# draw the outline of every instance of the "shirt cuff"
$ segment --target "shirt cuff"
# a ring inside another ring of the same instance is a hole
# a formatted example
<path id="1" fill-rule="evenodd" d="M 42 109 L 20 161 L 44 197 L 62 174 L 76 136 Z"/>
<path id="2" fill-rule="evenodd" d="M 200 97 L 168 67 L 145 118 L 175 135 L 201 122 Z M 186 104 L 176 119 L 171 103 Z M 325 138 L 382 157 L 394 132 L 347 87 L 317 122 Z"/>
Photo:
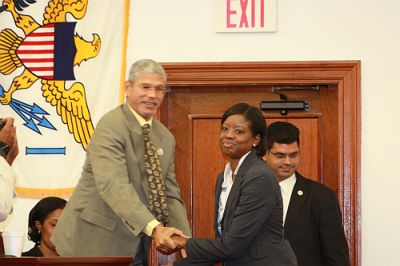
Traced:
<path id="1" fill-rule="evenodd" d="M 161 223 L 155 219 L 151 221 L 145 226 L 144 230 L 143 228 L 143 233 L 146 234 L 146 235 L 151 237 L 153 231 L 155 227 L 159 225 Z"/>

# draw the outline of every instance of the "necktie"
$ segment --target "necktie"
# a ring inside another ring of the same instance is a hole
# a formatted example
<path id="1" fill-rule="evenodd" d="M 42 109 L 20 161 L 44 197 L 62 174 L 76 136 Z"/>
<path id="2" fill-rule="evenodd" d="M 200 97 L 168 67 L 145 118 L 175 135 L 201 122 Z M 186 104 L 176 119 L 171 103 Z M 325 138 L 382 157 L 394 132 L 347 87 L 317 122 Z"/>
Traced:
<path id="1" fill-rule="evenodd" d="M 150 124 L 146 124 L 142 127 L 144 136 L 145 150 L 145 169 L 148 180 L 149 188 L 149 208 L 151 212 L 155 217 L 158 221 L 165 225 L 168 223 L 168 207 L 166 199 L 165 188 L 165 184 L 162 175 L 160 159 L 155 147 L 151 140 L 150 131 Z"/>

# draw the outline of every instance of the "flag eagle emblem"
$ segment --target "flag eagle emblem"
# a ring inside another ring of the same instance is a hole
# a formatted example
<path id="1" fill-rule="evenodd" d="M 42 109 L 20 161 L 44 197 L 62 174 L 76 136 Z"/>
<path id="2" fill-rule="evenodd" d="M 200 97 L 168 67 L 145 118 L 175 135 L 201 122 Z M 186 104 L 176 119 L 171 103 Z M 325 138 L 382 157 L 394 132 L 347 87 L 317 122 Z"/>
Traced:
<path id="1" fill-rule="evenodd" d="M 76 142 L 80 143 L 85 151 L 93 133 L 93 125 L 85 94 L 85 86 L 80 82 L 74 82 L 70 87 L 66 89 L 66 81 L 75 81 L 73 67 L 78 66 L 83 62 L 93 58 L 99 54 L 101 46 L 101 40 L 98 34 L 93 34 L 93 39 L 89 41 L 85 40 L 75 32 L 76 22 L 67 22 L 67 15 L 71 15 L 77 20 L 82 19 L 86 12 L 88 0 L 50 0 L 44 11 L 42 25 L 36 22 L 33 17 L 19 13 L 25 7 L 36 2 L 35 0 L 4 0 L 0 9 L 0 13 L 8 12 L 12 15 L 15 25 L 24 32 L 25 37 L 20 37 L 10 28 L 3 29 L 0 33 L 0 74 L 9 75 L 19 68 L 23 68 L 22 73 L 14 78 L 7 91 L 3 89 L 4 85 L 0 83 L 0 104 L 9 105 L 20 117 L 25 118 L 26 110 L 21 110 L 28 105 L 13 98 L 13 93 L 18 90 L 29 88 L 40 79 L 42 94 L 46 101 L 56 108 L 57 113 L 61 118 L 62 122 L 67 125 L 69 132 L 73 135 Z M 33 111 L 33 117 L 37 120 L 37 124 L 31 119 L 25 119 L 25 126 L 40 134 L 38 126 L 43 126 L 48 128 L 55 129 L 45 117 L 48 113 L 35 104 L 30 106 Z"/>

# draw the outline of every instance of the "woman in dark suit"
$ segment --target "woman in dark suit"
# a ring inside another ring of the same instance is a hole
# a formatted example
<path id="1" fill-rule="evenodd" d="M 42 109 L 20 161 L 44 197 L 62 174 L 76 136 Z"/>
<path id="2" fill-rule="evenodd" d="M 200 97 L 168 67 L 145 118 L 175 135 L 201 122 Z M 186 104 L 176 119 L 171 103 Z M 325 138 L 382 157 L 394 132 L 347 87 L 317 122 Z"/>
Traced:
<path id="1" fill-rule="evenodd" d="M 189 265 L 193 264 L 212 265 L 219 262 L 223 262 L 225 266 L 243 265 L 250 266 L 290 266 L 297 265 L 295 256 L 290 246 L 283 236 L 282 213 L 282 200 L 279 186 L 273 173 L 261 158 L 266 154 L 266 125 L 264 117 L 259 109 L 244 103 L 239 103 L 229 108 L 223 115 L 221 123 L 220 140 L 220 147 L 228 162 L 223 172 L 218 176 L 215 194 L 216 203 L 215 218 L 216 239 L 173 237 L 178 247 L 186 250 L 187 255 L 186 259 L 176 261 L 173 265 Z"/>

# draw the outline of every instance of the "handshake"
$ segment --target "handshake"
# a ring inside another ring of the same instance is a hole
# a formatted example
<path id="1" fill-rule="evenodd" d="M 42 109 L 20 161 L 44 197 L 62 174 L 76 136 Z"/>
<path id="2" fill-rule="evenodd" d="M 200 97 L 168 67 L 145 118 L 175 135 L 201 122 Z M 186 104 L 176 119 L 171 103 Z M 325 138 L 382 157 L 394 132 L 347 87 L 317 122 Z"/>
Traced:
<path id="1" fill-rule="evenodd" d="M 173 227 L 165 227 L 160 224 L 154 228 L 152 235 L 152 239 L 158 251 L 164 254 L 168 255 L 173 253 L 177 251 L 177 250 L 181 250 L 182 255 L 184 258 L 186 253 L 185 251 L 186 247 L 186 243 L 189 237 L 185 235 L 182 231 Z"/>

